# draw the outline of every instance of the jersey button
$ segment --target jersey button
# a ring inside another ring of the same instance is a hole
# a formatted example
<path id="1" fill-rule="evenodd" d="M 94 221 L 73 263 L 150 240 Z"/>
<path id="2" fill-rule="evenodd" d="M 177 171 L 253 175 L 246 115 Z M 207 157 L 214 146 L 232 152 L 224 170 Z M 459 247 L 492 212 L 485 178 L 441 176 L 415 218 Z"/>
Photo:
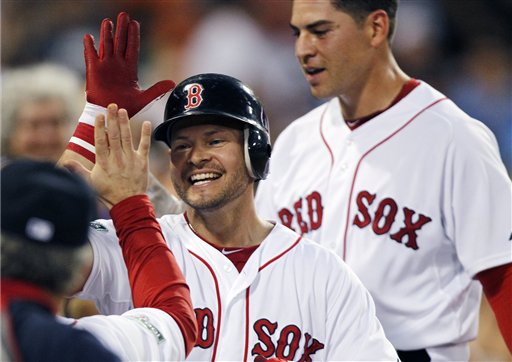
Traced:
<path id="1" fill-rule="evenodd" d="M 234 269 L 233 268 L 231 265 L 227 264 L 226 264 L 223 266 L 225 271 L 229 273 L 230 272 Z"/>

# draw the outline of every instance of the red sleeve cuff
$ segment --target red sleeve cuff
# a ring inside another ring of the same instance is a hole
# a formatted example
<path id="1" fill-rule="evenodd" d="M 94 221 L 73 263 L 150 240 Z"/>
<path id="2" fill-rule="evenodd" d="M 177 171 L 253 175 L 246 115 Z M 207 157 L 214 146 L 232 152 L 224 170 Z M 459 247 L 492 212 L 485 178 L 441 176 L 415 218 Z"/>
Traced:
<path id="1" fill-rule="evenodd" d="M 477 279 L 481 282 L 486 297 L 495 314 L 498 325 L 505 342 L 510 352 L 512 353 L 512 314 L 510 311 L 510 297 L 512 294 L 512 263 L 511 263 L 483 271 L 478 274 Z"/>

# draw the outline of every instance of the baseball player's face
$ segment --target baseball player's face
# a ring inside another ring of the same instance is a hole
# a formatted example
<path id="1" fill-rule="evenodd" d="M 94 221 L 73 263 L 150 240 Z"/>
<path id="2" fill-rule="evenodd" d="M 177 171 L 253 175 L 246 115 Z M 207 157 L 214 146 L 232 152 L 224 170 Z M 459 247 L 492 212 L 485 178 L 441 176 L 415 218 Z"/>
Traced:
<path id="1" fill-rule="evenodd" d="M 203 124 L 174 130 L 171 142 L 171 176 L 175 189 L 182 200 L 194 209 L 201 210 L 215 210 L 238 198 L 243 194 L 250 192 L 249 187 L 252 183 L 245 166 L 244 159 L 242 130 L 236 129 L 219 125 Z"/>
<path id="2" fill-rule="evenodd" d="M 372 48 L 369 43 L 371 36 L 364 25 L 358 25 L 351 16 L 333 7 L 328 0 L 308 1 L 294 0 L 293 4 L 292 15 L 290 24 L 296 37 L 295 52 L 313 96 L 320 98 L 339 96 L 350 96 L 352 92 L 357 92 L 359 87 L 367 77 L 371 68 Z"/>

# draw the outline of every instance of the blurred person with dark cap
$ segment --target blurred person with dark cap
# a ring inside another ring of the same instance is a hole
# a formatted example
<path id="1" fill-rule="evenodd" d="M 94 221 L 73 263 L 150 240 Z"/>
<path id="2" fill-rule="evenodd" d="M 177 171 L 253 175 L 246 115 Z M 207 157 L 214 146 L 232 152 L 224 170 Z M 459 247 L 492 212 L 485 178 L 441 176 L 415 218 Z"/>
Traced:
<path id="1" fill-rule="evenodd" d="M 60 360 L 64 359 L 117 361 L 118 357 L 104 347 L 89 333 L 59 323 L 54 316 L 63 297 L 73 289 L 74 285 L 80 278 L 82 266 L 87 259 L 91 257 L 86 245 L 88 226 L 94 215 L 96 201 L 93 191 L 77 176 L 46 162 L 42 163 L 28 160 L 10 163 L 1 170 L 1 239 L 2 339 L 2 361 L 6 358 L 17 360 Z"/>
<path id="2" fill-rule="evenodd" d="M 185 324 L 195 333 L 195 318 L 191 304 L 188 288 L 172 254 L 167 250 L 155 218 L 122 218 L 120 210 L 130 209 L 144 197 L 120 192 L 111 212 L 114 219 L 123 219 L 120 242 L 130 278 L 135 308 L 120 316 L 97 315 L 74 320 L 56 316 L 59 305 L 67 294 L 72 293 L 83 279 L 87 263 L 92 263 L 92 251 L 87 240 L 90 222 L 95 218 L 97 196 L 82 178 L 49 162 L 18 160 L 10 163 L 1 170 L 1 297 L 2 339 L 1 360 L 50 361 L 183 360 L 187 353 L 181 328 Z M 166 275 L 166 285 L 154 276 L 155 269 Z M 113 189 L 119 186 L 118 180 L 107 179 Z M 146 258 L 157 250 L 158 256 Z M 139 298 L 150 294 L 151 298 Z M 152 208 L 149 203 L 144 207 Z"/>

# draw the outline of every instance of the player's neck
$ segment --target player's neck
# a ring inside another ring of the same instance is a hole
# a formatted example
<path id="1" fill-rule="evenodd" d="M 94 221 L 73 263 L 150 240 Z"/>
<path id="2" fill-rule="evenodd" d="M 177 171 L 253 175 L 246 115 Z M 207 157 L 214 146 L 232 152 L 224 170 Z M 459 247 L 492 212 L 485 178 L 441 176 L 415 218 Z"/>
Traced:
<path id="1" fill-rule="evenodd" d="M 213 244 L 225 247 L 248 247 L 260 244 L 270 232 L 274 226 L 270 223 L 262 220 L 256 214 L 253 198 L 250 202 L 234 202 L 219 209 L 212 211 L 195 210 L 190 208 L 187 209 L 187 218 L 190 226 L 200 237 Z"/>
<path id="2" fill-rule="evenodd" d="M 392 57 L 385 65 L 374 68 L 360 88 L 355 88 L 352 93 L 340 95 L 339 98 L 344 118 L 347 119 L 354 119 L 361 118 L 387 108 L 400 91 L 404 85 L 410 78 L 401 70 Z"/>

